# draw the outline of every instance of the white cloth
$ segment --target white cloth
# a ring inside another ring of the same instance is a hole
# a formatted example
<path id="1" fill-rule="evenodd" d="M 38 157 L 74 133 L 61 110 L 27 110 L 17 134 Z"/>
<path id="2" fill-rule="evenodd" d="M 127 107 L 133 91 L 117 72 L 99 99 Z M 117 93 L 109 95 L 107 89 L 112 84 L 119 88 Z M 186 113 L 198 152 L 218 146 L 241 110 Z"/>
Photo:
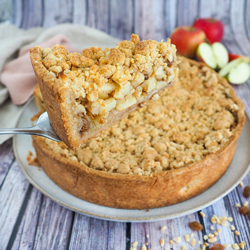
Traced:
<path id="1" fill-rule="evenodd" d="M 24 47 L 32 47 L 39 43 L 43 42 L 58 34 L 63 34 L 70 39 L 72 46 L 80 50 L 89 47 L 96 46 L 104 49 L 107 47 L 113 47 L 120 41 L 117 39 L 112 37 L 101 31 L 89 27 L 72 24 L 62 24 L 47 29 L 39 27 L 26 30 L 20 29 L 10 24 L 0 24 L 0 72 L 2 72 L 5 64 L 17 57 L 19 50 Z M 9 98 L 8 91 L 0 82 L 0 128 L 12 128 L 16 126 L 16 123 L 20 115 L 23 108 L 23 105 L 18 106 L 13 104 Z M 1 144 L 13 135 L 0 135 L 0 144 Z"/>

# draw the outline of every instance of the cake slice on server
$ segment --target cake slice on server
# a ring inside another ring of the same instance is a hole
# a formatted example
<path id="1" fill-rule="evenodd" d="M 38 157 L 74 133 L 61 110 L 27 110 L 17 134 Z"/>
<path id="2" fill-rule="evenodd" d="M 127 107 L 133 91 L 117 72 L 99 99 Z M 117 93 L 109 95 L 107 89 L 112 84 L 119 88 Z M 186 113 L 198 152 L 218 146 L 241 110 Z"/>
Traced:
<path id="1" fill-rule="evenodd" d="M 129 113 L 136 109 L 145 105 L 147 101 L 159 98 L 158 93 L 170 86 L 177 81 L 178 71 L 178 63 L 176 55 L 176 48 L 171 43 L 169 39 L 165 42 L 157 42 L 153 40 L 148 40 L 140 41 L 138 36 L 133 34 L 130 41 L 120 41 L 114 49 L 107 48 L 103 50 L 97 47 L 93 47 L 85 49 L 81 53 L 69 53 L 64 46 L 56 45 L 51 48 L 47 48 L 43 49 L 37 46 L 30 50 L 31 60 L 34 70 L 51 123 L 58 136 L 72 149 L 76 148 L 123 118 Z"/>

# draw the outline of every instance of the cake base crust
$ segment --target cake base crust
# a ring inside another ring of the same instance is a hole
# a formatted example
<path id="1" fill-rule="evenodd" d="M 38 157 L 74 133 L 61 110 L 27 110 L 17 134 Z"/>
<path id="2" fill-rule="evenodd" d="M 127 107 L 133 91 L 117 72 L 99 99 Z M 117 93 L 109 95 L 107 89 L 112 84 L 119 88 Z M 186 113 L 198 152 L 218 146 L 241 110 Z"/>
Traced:
<path id="1" fill-rule="evenodd" d="M 188 167 L 167 171 L 155 173 L 152 177 L 144 176 L 136 176 L 108 173 L 92 169 L 86 166 L 83 166 L 64 158 L 59 157 L 46 148 L 45 142 L 42 138 L 33 136 L 33 144 L 35 148 L 39 162 L 46 174 L 60 187 L 67 192 L 86 201 L 105 206 L 118 208 L 135 209 L 146 209 L 167 206 L 181 202 L 191 198 L 205 191 L 222 177 L 228 168 L 233 158 L 239 136 L 239 134 L 235 134 L 225 148 L 217 152 L 206 157 L 201 161 Z"/>

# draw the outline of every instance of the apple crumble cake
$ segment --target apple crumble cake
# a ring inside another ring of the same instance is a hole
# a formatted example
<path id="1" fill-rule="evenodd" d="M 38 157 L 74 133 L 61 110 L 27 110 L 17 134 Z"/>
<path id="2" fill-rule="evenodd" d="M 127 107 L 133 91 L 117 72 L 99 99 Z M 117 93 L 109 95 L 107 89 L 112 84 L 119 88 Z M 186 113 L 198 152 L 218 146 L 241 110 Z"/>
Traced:
<path id="1" fill-rule="evenodd" d="M 168 90 L 161 93 L 158 100 L 150 102 L 142 108 L 130 113 L 129 116 L 102 133 L 99 137 L 90 139 L 86 144 L 82 145 L 75 150 L 70 149 L 62 142 L 58 143 L 45 138 L 33 137 L 33 143 L 36 150 L 38 159 L 42 167 L 47 174 L 55 183 L 68 192 L 87 201 L 102 205 L 120 208 L 133 208 L 139 209 L 160 207 L 177 203 L 188 199 L 206 190 L 218 180 L 225 172 L 229 166 L 233 157 L 238 139 L 244 124 L 244 107 L 242 103 L 226 80 L 221 77 L 214 71 L 200 63 L 184 58 L 179 58 L 181 61 L 178 82 Z"/>
<path id="2" fill-rule="evenodd" d="M 158 93 L 172 84 L 177 80 L 178 71 L 175 45 L 170 44 L 170 39 L 165 42 L 158 42 L 151 40 L 140 41 L 138 36 L 133 34 L 130 41 L 120 41 L 115 48 L 102 50 L 101 48 L 93 47 L 83 50 L 82 54 L 78 53 L 69 53 L 64 46 L 56 45 L 51 48 L 45 48 L 35 47 L 30 50 L 32 63 L 52 126 L 58 135 L 69 147 L 74 149 L 110 126 L 123 118 L 132 111 L 142 106 L 151 99 L 156 99 L 159 97 Z"/>

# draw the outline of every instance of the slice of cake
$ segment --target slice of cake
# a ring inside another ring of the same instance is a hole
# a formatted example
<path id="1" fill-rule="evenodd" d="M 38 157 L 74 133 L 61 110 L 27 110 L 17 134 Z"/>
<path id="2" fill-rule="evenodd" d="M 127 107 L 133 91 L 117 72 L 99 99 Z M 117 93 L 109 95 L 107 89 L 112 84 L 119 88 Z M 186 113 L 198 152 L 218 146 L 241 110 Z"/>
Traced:
<path id="1" fill-rule="evenodd" d="M 120 41 L 115 48 L 102 50 L 101 48 L 93 47 L 83 50 L 82 54 L 76 53 L 69 53 L 64 46 L 56 45 L 51 48 L 47 48 L 43 49 L 37 46 L 30 50 L 31 56 L 31 60 L 42 95 L 52 126 L 60 138 L 71 148 L 75 148 L 84 143 L 89 139 L 98 135 L 102 130 L 106 129 L 123 118 L 132 111 L 145 105 L 145 103 L 151 99 L 156 99 L 159 97 L 158 93 L 172 84 L 177 80 L 178 71 L 175 45 L 171 45 L 169 38 L 167 42 L 158 42 L 151 40 L 140 41 L 138 35 L 132 35 L 131 41 Z"/>

